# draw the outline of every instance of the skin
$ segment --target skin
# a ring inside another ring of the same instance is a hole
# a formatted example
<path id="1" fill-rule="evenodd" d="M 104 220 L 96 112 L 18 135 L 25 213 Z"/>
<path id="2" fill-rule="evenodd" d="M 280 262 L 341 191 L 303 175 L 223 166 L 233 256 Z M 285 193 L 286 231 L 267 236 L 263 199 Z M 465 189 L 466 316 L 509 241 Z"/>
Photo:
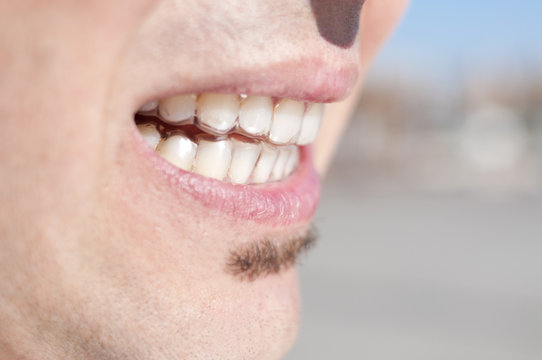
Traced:
<path id="1" fill-rule="evenodd" d="M 296 275 L 293 269 L 252 281 L 241 281 L 225 272 L 223 264 L 230 247 L 263 238 L 279 242 L 306 229 L 309 221 L 280 228 L 225 216 L 181 193 L 171 196 L 171 186 L 143 158 L 148 155 L 137 136 L 132 118 L 139 105 L 158 94 L 200 92 L 256 69 L 295 69 L 305 59 L 319 58 L 329 68 L 352 63 L 360 64 L 360 82 L 372 57 L 398 19 L 406 2 L 402 0 L 367 0 L 363 8 L 359 38 L 348 50 L 332 45 L 319 35 L 308 1 L 207 1 L 98 0 L 82 2 L 64 1 L 5 1 L 0 1 L 0 114 L 3 126 L 0 139 L 0 359 L 275 359 L 286 353 L 296 336 L 299 304 Z M 323 172 L 358 92 L 357 87 L 345 101 L 330 106 L 315 151 L 315 164 Z"/>

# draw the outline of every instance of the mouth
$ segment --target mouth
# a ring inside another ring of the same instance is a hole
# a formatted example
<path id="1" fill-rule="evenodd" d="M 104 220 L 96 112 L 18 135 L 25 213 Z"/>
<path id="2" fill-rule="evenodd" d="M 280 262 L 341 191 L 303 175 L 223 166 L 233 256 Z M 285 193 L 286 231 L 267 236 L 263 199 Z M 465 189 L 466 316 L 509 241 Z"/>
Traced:
<path id="1" fill-rule="evenodd" d="M 153 160 L 170 178 L 170 183 L 192 195 L 204 204 L 220 210 L 238 218 L 262 222 L 285 225 L 310 219 L 314 213 L 319 195 L 319 179 L 312 165 L 310 144 L 315 140 L 322 120 L 324 104 L 299 101 L 268 96 L 220 93 L 202 93 L 177 95 L 151 101 L 142 105 L 134 118 L 140 137 L 154 153 Z"/>

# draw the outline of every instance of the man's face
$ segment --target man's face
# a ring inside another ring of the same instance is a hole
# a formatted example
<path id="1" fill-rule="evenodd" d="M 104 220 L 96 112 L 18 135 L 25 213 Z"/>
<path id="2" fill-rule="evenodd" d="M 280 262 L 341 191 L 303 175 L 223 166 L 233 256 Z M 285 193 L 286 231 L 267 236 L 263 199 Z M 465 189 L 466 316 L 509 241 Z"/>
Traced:
<path id="1" fill-rule="evenodd" d="M 143 104 L 177 95 L 217 93 L 234 95 L 242 105 L 242 94 L 265 96 L 276 106 L 285 98 L 303 106 L 305 112 L 315 103 L 333 102 L 346 97 L 403 8 L 404 0 L 368 0 L 362 11 L 360 33 L 351 45 L 329 37 L 315 19 L 317 1 L 118 0 L 114 1 L 4 1 L 0 2 L 0 114 L 3 126 L 0 142 L 0 354 L 21 354 L 42 358 L 195 359 L 276 359 L 286 352 L 296 335 L 299 303 L 296 275 L 291 265 L 295 257 L 312 239 L 308 231 L 318 196 L 318 181 L 310 160 L 310 150 L 293 145 L 302 155 L 291 176 L 283 175 L 256 185 L 247 180 L 235 185 L 227 175 L 221 181 L 178 168 L 151 149 L 136 129 L 134 115 Z M 343 120 L 328 113 L 314 150 L 316 164 L 325 164 Z M 267 135 L 258 137 L 258 143 L 275 146 Z M 356 8 L 352 1 L 336 2 L 334 6 Z M 199 128 L 191 133 L 196 143 L 204 131 Z M 214 157 L 199 157 L 200 168 Z M 180 128 L 162 132 L 163 140 Z M 212 141 L 236 138 L 229 133 Z"/>

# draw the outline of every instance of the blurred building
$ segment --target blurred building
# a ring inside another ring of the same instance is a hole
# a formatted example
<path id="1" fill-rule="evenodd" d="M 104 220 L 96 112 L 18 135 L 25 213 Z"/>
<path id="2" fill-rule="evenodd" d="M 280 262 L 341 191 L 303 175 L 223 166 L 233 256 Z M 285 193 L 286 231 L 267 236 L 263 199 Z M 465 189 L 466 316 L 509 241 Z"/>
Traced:
<path id="1" fill-rule="evenodd" d="M 397 177 L 415 187 L 432 191 L 472 191 L 484 196 L 508 196 L 517 193 L 540 193 L 542 186 L 542 74 L 526 68 L 518 69 L 511 63 L 498 68 L 458 72 L 454 78 L 440 81 L 421 72 L 414 74 L 412 70 L 398 69 L 386 72 L 373 73 L 369 78 L 337 158 L 338 166 L 345 171 L 359 171 L 359 176 L 376 177 L 396 181 Z"/>

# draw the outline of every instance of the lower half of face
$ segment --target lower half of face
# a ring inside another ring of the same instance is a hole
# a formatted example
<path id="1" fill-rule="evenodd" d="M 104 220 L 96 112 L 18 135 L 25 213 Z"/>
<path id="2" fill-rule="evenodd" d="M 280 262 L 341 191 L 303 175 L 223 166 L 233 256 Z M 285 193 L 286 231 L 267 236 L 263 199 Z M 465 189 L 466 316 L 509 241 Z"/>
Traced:
<path id="1" fill-rule="evenodd" d="M 41 10 L 34 4 L 5 5 L 1 15 L 7 31 L 0 42 L 10 56 L 0 57 L 4 80 L 0 86 L 0 115 L 6 120 L 0 143 L 0 234 L 1 314 L 0 347 L 8 354 L 45 354 L 52 357 L 163 359 L 180 358 L 279 359 L 291 345 L 297 330 L 299 298 L 294 266 L 298 256 L 315 242 L 310 223 L 319 197 L 319 176 L 313 167 L 313 153 L 327 159 L 342 119 L 325 110 L 326 104 L 348 97 L 370 59 L 397 19 L 404 0 L 367 1 L 363 8 L 359 34 L 349 43 L 335 33 L 329 38 L 321 11 L 324 1 L 138 1 L 97 1 L 84 6 L 59 3 Z M 332 7 L 352 7 L 352 2 L 332 2 Z M 322 119 L 327 130 L 319 134 Z"/>

